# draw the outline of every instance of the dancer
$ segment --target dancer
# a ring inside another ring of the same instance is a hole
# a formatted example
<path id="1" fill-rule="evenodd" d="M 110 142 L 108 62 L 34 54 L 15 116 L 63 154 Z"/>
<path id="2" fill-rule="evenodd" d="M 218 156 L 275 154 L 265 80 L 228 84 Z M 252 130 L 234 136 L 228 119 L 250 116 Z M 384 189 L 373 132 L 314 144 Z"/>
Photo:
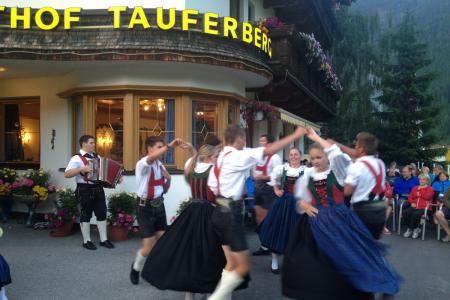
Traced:
<path id="1" fill-rule="evenodd" d="M 214 210 L 212 217 L 213 226 L 218 234 L 226 257 L 227 263 L 222 273 L 221 278 L 214 292 L 209 298 L 211 300 L 217 300 L 230 299 L 232 291 L 243 282 L 245 276 L 248 275 L 250 265 L 248 249 L 244 231 L 243 206 L 242 196 L 244 191 L 245 179 L 248 171 L 257 164 L 262 162 L 265 155 L 272 155 L 287 146 L 292 142 L 304 135 L 305 129 L 299 128 L 292 134 L 264 148 L 264 147 L 243 150 L 246 141 L 245 130 L 237 125 L 229 125 L 225 131 L 225 140 L 226 146 L 219 156 L 216 164 L 208 178 L 208 185 L 217 197 L 216 201 L 217 205 Z"/>
<path id="2" fill-rule="evenodd" d="M 264 162 L 255 166 L 252 171 L 255 182 L 255 190 L 254 201 L 255 217 L 257 226 L 260 226 L 276 197 L 274 193 L 273 185 L 270 179 L 270 175 L 274 169 L 282 164 L 281 158 L 276 154 L 264 157 Z M 273 143 L 274 139 L 272 136 L 265 134 L 260 137 L 259 142 L 260 147 L 265 147 Z M 265 247 L 262 244 L 259 249 L 253 253 L 254 256 L 265 255 L 269 255 L 270 251 Z"/>
<path id="3" fill-rule="evenodd" d="M 295 147 L 289 150 L 289 163 L 276 167 L 271 174 L 271 179 L 274 191 L 277 197 L 268 214 L 262 224 L 259 235 L 262 245 L 266 246 L 272 253 L 272 261 L 271 270 L 275 275 L 280 273 L 279 269 L 278 256 L 284 253 L 291 230 L 296 223 L 300 215 L 296 211 L 296 201 L 293 194 L 295 182 L 304 174 L 305 167 L 301 165 L 301 151 Z"/>
<path id="4" fill-rule="evenodd" d="M 83 238 L 83 247 L 89 250 L 96 250 L 97 248 L 91 240 L 90 233 L 90 221 L 93 212 L 96 216 L 98 229 L 100 237 L 100 246 L 111 249 L 115 247 L 107 238 L 107 224 L 106 220 L 107 214 L 107 208 L 104 190 L 101 185 L 88 181 L 88 175 L 94 171 L 88 162 L 92 160 L 97 160 L 100 158 L 95 152 L 95 140 L 93 136 L 89 135 L 82 135 L 79 140 L 79 144 L 81 148 L 79 153 L 71 158 L 67 167 L 66 166 L 64 177 L 69 178 L 74 177 L 77 184 L 76 191 L 76 195 L 81 207 L 80 218 L 80 226 Z"/>
<path id="5" fill-rule="evenodd" d="M 347 175 L 345 180 L 344 193 L 345 196 L 351 196 L 351 204 L 352 208 L 369 230 L 375 239 L 379 239 L 385 226 L 386 212 L 387 206 L 384 200 L 384 192 L 386 188 L 386 175 L 385 166 L 383 162 L 375 156 L 378 152 L 378 139 L 370 133 L 364 132 L 360 132 L 356 137 L 355 153 L 357 158 L 355 162 L 350 165 L 347 171 Z"/>
<path id="6" fill-rule="evenodd" d="M 283 295 L 298 299 L 354 300 L 373 299 L 373 292 L 380 292 L 394 295 L 398 290 L 398 278 L 386 263 L 382 254 L 382 250 L 358 216 L 349 209 L 344 203 L 343 186 L 347 168 L 350 162 L 338 147 L 319 137 L 312 129 L 308 129 L 308 137 L 317 143 L 311 146 L 309 152 L 313 167 L 308 169 L 295 186 L 295 196 L 299 200 L 298 205 L 302 215 L 290 239 L 285 255 L 282 272 L 282 279 Z"/>
<path id="7" fill-rule="evenodd" d="M 163 195 L 170 187 L 171 178 L 160 160 L 163 154 L 171 148 L 178 146 L 182 142 L 179 138 L 174 140 L 170 143 L 164 146 L 164 139 L 159 136 L 151 136 L 146 139 L 145 144 L 147 151 L 147 155 L 138 161 L 136 165 L 137 197 L 137 208 L 136 208 L 140 234 L 143 239 L 142 246 L 137 253 L 134 261 L 131 266 L 130 277 L 130 281 L 136 286 L 139 282 L 139 275 L 143 267 L 147 257 L 158 240 L 165 232 L 167 224 Z"/>
<path id="8" fill-rule="evenodd" d="M 185 299 L 189 300 L 194 299 L 194 293 L 212 293 L 221 276 L 221 272 L 225 264 L 225 257 L 218 238 L 213 229 L 211 218 L 214 208 L 215 196 L 207 185 L 207 179 L 216 160 L 219 152 L 215 146 L 207 145 L 202 145 L 197 153 L 191 144 L 184 143 L 179 146 L 185 149 L 189 149 L 193 155 L 187 162 L 184 169 L 184 174 L 192 193 L 192 202 L 176 219 L 152 250 L 142 270 L 142 277 L 155 287 L 165 290 L 187 291 Z"/>
<path id="9" fill-rule="evenodd" d="M 6 295 L 5 286 L 12 283 L 11 282 L 10 271 L 9 266 L 7 262 L 1 254 L 0 255 L 0 300 L 8 300 L 7 296 Z"/>

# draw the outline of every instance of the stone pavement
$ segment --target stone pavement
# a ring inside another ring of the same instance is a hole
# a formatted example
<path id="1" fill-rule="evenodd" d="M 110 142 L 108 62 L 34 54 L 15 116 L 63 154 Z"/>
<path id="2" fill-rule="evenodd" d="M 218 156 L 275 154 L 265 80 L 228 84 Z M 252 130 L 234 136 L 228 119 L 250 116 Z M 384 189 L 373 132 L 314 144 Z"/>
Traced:
<path id="1" fill-rule="evenodd" d="M 166 300 L 184 299 L 183 293 L 160 291 L 145 282 L 141 282 L 138 286 L 132 286 L 128 279 L 129 268 L 140 243 L 139 238 L 132 238 L 127 241 L 115 243 L 116 248 L 112 250 L 101 248 L 95 251 L 88 251 L 81 247 L 81 236 L 79 232 L 71 236 L 62 238 L 51 238 L 46 230 L 27 229 L 11 220 L 9 224 L 0 224 L 4 231 L 4 235 L 0 240 L 0 253 L 10 262 L 13 284 L 6 288 L 9 300 L 40 300 L 59 299 L 70 300 L 137 299 Z M 404 278 L 401 291 L 395 299 L 428 299 L 448 299 L 450 292 L 450 244 L 444 244 L 435 240 L 435 230 L 430 228 L 426 241 L 406 239 L 395 235 L 386 237 L 382 240 L 389 245 L 389 259 Z M 284 299 L 280 293 L 280 277 L 270 273 L 270 256 L 252 258 L 253 269 L 250 289 L 234 293 L 234 300 L 254 300 Z M 255 234 L 249 232 L 249 239 L 251 247 L 256 249 L 257 239 Z M 98 234 L 94 229 L 91 236 L 98 245 Z"/>

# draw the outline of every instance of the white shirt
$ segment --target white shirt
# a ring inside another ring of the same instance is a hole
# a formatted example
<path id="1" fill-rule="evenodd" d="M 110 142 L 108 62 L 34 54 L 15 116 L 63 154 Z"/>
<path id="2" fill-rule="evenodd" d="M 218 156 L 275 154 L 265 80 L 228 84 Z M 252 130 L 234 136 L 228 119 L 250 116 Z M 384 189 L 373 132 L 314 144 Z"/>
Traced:
<path id="1" fill-rule="evenodd" d="M 306 167 L 305 166 L 301 166 L 298 168 L 294 168 L 289 165 L 289 163 L 285 163 L 285 164 L 280 165 L 275 168 L 274 169 L 270 175 L 271 179 L 271 185 L 274 186 L 274 185 L 281 186 L 281 178 L 283 174 L 284 169 L 286 169 L 286 176 L 294 177 L 298 177 L 300 173 L 305 171 Z"/>
<path id="2" fill-rule="evenodd" d="M 197 173 L 202 173 L 206 171 L 209 167 L 213 165 L 213 163 L 206 163 L 198 161 L 197 161 L 195 166 L 194 168 L 194 172 Z M 191 156 L 186 162 L 184 166 L 184 170 L 186 170 L 189 164 L 193 158 Z"/>
<path id="3" fill-rule="evenodd" d="M 264 147 L 254 148 L 250 148 L 242 150 L 238 150 L 234 147 L 226 146 L 220 154 L 217 161 L 219 167 L 222 166 L 219 178 L 220 184 L 220 190 L 221 196 L 235 200 L 235 201 L 242 200 L 246 178 L 250 169 L 259 163 L 262 163 L 264 156 Z M 208 185 L 215 195 L 218 195 L 217 179 L 214 173 L 214 168 L 212 168 L 208 180 Z M 229 152 L 229 153 L 224 159 L 224 155 Z"/>
<path id="4" fill-rule="evenodd" d="M 351 160 L 343 154 L 340 148 L 335 145 L 332 146 L 323 150 L 327 155 L 330 162 L 330 167 L 326 170 L 322 172 L 317 172 L 313 167 L 305 169 L 304 175 L 297 181 L 295 186 L 294 191 L 295 198 L 306 202 L 311 203 L 312 201 L 312 195 L 308 188 L 310 177 L 314 180 L 312 181 L 325 180 L 332 170 L 336 178 L 338 184 L 343 186 L 346 175 L 347 169 L 351 162 Z M 301 210 L 300 213 L 304 213 Z"/>
<path id="5" fill-rule="evenodd" d="M 271 176 L 271 174 L 275 168 L 281 165 L 282 165 L 282 161 L 278 154 L 274 154 L 270 159 L 270 160 L 267 167 L 266 174 L 267 176 Z M 258 166 L 264 166 L 269 156 L 265 156 L 263 159 L 263 163 L 261 164 L 257 164 L 252 170 L 253 177 L 255 178 L 258 176 L 263 174 L 263 172 L 261 171 L 256 170 L 257 165 Z M 272 182 L 269 180 L 266 184 L 273 186 Z"/>
<path id="6" fill-rule="evenodd" d="M 150 164 L 147 163 L 147 155 L 137 162 L 135 174 L 136 178 L 137 188 L 137 193 L 138 197 L 146 199 L 147 198 L 149 179 L 150 181 L 151 168 L 153 168 L 155 176 L 154 179 L 157 180 L 163 177 L 161 173 L 161 166 L 165 171 L 165 168 L 162 163 L 158 160 L 156 160 Z M 164 189 L 162 185 L 154 186 L 154 198 L 160 197 L 163 193 Z"/>
<path id="7" fill-rule="evenodd" d="M 365 156 L 358 159 L 350 165 L 345 182 L 347 184 L 349 184 L 354 187 L 354 191 L 352 195 L 351 202 L 352 204 L 363 201 L 367 201 L 369 199 L 369 195 L 375 186 L 376 184 L 376 179 L 370 171 L 369 169 L 361 160 L 368 162 L 374 169 L 378 175 L 381 170 L 382 180 L 382 184 L 383 190 L 385 187 L 386 171 L 384 163 L 379 159 L 374 156 Z"/>
<path id="8" fill-rule="evenodd" d="M 65 170 L 66 172 L 69 170 L 83 167 L 84 165 L 83 161 L 82 160 L 79 155 L 74 155 L 70 160 Z M 87 183 L 84 179 L 84 176 L 80 174 L 76 174 L 75 179 L 76 183 L 86 183 L 93 184 L 95 183 L 88 181 Z M 84 156 L 87 152 L 81 149 L 80 149 L 79 153 Z M 92 158 L 86 158 L 89 161 L 94 159 Z M 89 176 L 93 175 L 91 171 L 88 175 Z M 97 157 L 100 158 L 100 156 Z"/>

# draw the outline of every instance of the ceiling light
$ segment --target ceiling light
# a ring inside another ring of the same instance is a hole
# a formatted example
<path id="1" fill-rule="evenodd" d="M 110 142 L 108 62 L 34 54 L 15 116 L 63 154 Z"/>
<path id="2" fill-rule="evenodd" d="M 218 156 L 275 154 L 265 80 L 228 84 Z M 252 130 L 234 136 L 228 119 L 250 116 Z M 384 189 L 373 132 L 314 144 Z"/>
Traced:
<path id="1" fill-rule="evenodd" d="M 149 110 L 149 106 L 147 105 L 145 105 L 144 108 L 145 111 L 148 111 Z"/>
<path id="2" fill-rule="evenodd" d="M 0 67 L 0 72 L 3 72 L 7 71 L 7 68 L 3 67 Z"/>

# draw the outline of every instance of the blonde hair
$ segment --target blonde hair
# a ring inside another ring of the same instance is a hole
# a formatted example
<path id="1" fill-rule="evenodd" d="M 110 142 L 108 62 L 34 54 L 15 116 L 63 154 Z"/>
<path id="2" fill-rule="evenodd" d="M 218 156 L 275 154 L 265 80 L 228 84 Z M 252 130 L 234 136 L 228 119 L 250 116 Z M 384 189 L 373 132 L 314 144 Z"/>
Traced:
<path id="1" fill-rule="evenodd" d="M 418 179 L 423 179 L 427 181 L 428 185 L 430 184 L 430 178 L 429 176 L 424 174 L 420 174 L 418 177 L 420 178 Z"/>
<path id="2" fill-rule="evenodd" d="M 206 144 L 201 146 L 195 155 L 193 156 L 186 169 L 186 174 L 190 175 L 195 172 L 194 171 L 197 161 L 202 161 L 206 158 L 212 157 L 213 156 L 218 153 L 218 149 L 214 146 Z"/>

